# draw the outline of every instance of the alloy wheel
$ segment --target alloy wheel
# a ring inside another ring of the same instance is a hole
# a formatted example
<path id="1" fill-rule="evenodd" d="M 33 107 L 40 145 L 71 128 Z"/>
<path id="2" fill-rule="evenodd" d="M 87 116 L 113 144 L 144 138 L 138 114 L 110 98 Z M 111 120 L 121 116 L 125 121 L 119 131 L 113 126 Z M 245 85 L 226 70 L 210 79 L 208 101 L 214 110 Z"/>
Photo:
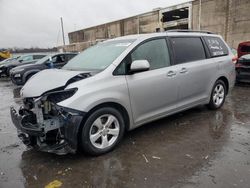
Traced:
<path id="1" fill-rule="evenodd" d="M 213 97 L 213 101 L 216 106 L 219 106 L 223 103 L 225 95 L 225 90 L 223 85 L 221 84 L 217 84 L 214 90 Z"/>
<path id="2" fill-rule="evenodd" d="M 110 114 L 106 114 L 99 117 L 95 120 L 91 126 L 89 134 L 89 137 L 92 145 L 97 148 L 101 149 L 105 149 L 111 146 L 115 143 L 118 138 L 120 131 L 120 125 L 118 120 L 115 116 Z"/>

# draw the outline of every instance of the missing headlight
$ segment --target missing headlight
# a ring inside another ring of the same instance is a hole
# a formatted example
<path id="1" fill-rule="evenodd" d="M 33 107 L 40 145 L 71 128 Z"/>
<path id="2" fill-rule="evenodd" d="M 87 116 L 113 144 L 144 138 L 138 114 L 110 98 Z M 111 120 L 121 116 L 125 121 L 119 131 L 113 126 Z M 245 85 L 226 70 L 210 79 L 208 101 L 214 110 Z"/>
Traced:
<path id="1" fill-rule="evenodd" d="M 78 88 L 73 88 L 71 89 L 65 90 L 53 92 L 52 93 L 48 93 L 47 100 L 54 103 L 58 103 L 67 99 L 71 97 L 76 93 L 77 89 Z"/>

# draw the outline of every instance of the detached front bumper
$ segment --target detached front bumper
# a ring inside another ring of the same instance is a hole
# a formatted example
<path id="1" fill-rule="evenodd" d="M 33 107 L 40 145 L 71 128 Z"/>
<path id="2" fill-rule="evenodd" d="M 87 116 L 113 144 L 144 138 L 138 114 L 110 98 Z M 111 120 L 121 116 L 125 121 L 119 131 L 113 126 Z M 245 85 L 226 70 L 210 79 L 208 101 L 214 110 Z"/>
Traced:
<path id="1" fill-rule="evenodd" d="M 58 154 L 59 155 L 64 155 L 70 153 L 76 153 L 77 149 L 78 141 L 78 134 L 81 123 L 85 113 L 73 111 L 73 112 L 69 109 L 61 109 L 64 114 L 61 118 L 62 118 L 62 124 L 58 130 L 62 134 L 59 138 L 54 138 L 56 141 L 52 139 L 54 133 L 56 137 L 59 135 L 52 132 L 57 130 L 54 130 L 46 132 L 46 128 L 36 123 L 35 117 L 31 115 L 24 114 L 21 107 L 18 113 L 12 106 L 10 110 L 12 121 L 16 128 L 17 128 L 18 136 L 23 142 L 25 145 L 33 147 L 41 151 Z M 53 121 L 51 121 L 51 126 L 53 126 Z"/>

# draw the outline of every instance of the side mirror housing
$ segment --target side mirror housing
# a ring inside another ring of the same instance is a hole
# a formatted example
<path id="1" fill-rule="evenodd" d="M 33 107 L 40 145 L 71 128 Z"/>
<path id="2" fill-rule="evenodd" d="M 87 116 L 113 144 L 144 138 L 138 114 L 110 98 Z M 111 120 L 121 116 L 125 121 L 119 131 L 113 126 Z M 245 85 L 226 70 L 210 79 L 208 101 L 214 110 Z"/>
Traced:
<path id="1" fill-rule="evenodd" d="M 140 72 L 148 71 L 150 69 L 150 65 L 148 61 L 146 60 L 137 60 L 133 61 L 130 67 L 130 69 L 129 73 L 132 74 Z"/>

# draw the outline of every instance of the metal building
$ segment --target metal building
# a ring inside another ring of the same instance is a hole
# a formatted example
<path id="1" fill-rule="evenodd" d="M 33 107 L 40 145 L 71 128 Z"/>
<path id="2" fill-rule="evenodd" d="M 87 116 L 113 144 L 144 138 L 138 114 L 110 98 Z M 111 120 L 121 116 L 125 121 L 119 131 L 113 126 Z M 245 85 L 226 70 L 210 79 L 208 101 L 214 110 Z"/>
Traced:
<path id="1" fill-rule="evenodd" d="M 187 3 L 165 8 L 154 9 L 153 11 L 131 17 L 100 25 L 72 32 L 68 34 L 69 40 L 69 45 L 64 46 L 64 50 L 69 51 L 81 51 L 94 44 L 99 41 L 107 39 L 126 35 L 135 34 L 158 32 L 174 29 L 185 29 L 204 30 L 208 30 L 222 35 L 227 42 L 233 47 L 236 48 L 239 43 L 246 40 L 250 40 L 250 15 L 249 17 L 250 4 L 250 0 L 195 0 Z"/>

